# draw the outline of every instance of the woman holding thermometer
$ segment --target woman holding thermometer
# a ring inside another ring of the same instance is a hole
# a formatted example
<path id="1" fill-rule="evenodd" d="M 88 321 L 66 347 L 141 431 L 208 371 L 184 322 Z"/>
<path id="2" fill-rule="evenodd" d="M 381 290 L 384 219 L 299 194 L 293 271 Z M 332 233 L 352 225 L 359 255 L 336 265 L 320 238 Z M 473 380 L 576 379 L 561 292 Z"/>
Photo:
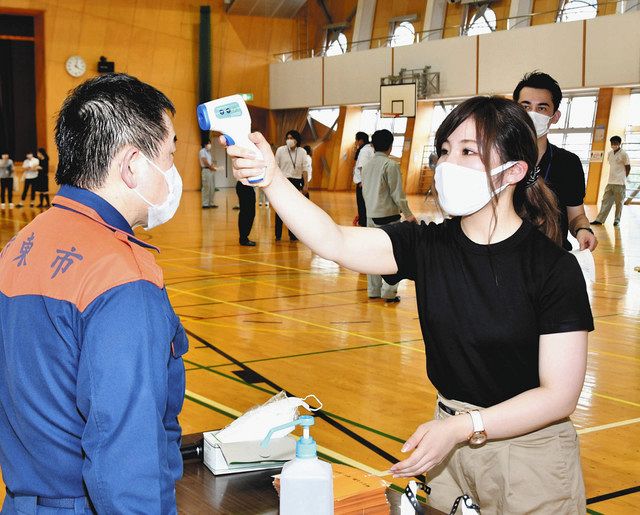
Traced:
<path id="1" fill-rule="evenodd" d="M 314 253 L 360 273 L 383 275 L 391 284 L 405 278 L 415 281 L 419 317 L 426 351 L 428 377 L 438 392 L 434 419 L 419 425 L 401 449 L 410 455 L 390 468 L 395 477 L 409 477 L 428 472 L 432 506 L 447 512 L 455 498 L 466 493 L 479 503 L 482 513 L 585 513 L 585 499 L 577 436 L 569 417 L 575 409 L 585 377 L 588 332 L 594 328 L 585 283 L 576 259 L 562 249 L 555 197 L 538 177 L 535 129 L 525 110 L 512 101 L 496 97 L 472 97 L 450 112 L 438 130 L 435 141 L 438 160 L 434 179 L 441 207 L 451 217 L 440 224 L 399 223 L 376 229 L 337 225 L 325 212 L 305 198 L 282 174 L 265 139 L 257 132 L 250 137 L 264 155 L 261 161 L 239 146 L 228 147 L 236 177 L 243 181 L 264 174 L 259 184 L 284 222 Z"/>

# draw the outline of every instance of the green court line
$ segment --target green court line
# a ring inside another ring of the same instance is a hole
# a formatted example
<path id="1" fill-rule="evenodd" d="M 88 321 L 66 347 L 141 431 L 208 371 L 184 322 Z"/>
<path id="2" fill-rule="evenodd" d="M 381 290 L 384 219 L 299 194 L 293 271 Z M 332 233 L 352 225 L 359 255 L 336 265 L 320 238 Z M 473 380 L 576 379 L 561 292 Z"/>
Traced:
<path id="1" fill-rule="evenodd" d="M 339 349 L 334 349 L 289 355 L 249 360 L 242 362 L 243 364 L 264 362 L 278 360 L 282 359 L 302 357 L 331 353 L 361 349 L 384 346 L 388 346 L 390 344 L 382 343 L 378 343 L 374 344 L 364 345 Z M 214 365 L 206 368 L 217 368 L 234 365 L 232 362 L 227 364 Z"/>
<path id="2" fill-rule="evenodd" d="M 197 404 L 224 415 L 234 419 L 238 418 L 236 416 L 226 411 L 219 408 L 214 407 L 188 395 L 185 395 L 185 398 Z"/>
<path id="3" fill-rule="evenodd" d="M 347 423 L 359 428 L 396 442 L 404 443 L 405 439 L 400 438 L 396 436 L 388 434 L 384 432 L 338 415 L 325 410 L 323 410 L 328 416 Z M 234 381 L 244 385 L 275 396 L 276 392 L 255 384 L 249 383 L 237 377 L 223 373 L 210 367 L 203 366 L 189 360 L 183 359 L 187 363 L 199 366 L 201 370 L 204 370 Z"/>
<path id="4" fill-rule="evenodd" d="M 587 508 L 587 513 L 591 515 L 604 515 L 604 514 L 599 512 L 592 509 Z"/>

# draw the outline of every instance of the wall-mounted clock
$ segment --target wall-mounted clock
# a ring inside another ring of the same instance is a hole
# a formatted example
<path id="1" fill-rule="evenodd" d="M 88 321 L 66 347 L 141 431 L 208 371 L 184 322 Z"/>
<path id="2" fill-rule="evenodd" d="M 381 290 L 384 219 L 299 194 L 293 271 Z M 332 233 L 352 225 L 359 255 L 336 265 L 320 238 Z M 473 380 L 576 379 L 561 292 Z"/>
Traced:
<path id="1" fill-rule="evenodd" d="M 73 77 L 79 77 L 83 75 L 86 71 L 86 62 L 81 56 L 77 55 L 71 55 L 67 60 L 65 64 L 65 68 L 68 73 Z"/>

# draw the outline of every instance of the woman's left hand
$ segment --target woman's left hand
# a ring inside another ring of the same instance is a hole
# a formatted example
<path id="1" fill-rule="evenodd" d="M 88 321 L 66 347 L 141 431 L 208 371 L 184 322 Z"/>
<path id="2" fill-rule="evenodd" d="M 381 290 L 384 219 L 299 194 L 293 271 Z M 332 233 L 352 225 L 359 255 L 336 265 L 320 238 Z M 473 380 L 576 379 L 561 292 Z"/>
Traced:
<path id="1" fill-rule="evenodd" d="M 424 473 L 442 462 L 456 445 L 465 439 L 467 435 L 461 436 L 466 430 L 465 422 L 471 428 L 471 421 L 468 416 L 461 415 L 441 420 L 433 420 L 420 425 L 403 446 L 402 452 L 408 452 L 414 449 L 410 457 L 392 466 L 390 470 L 394 477 L 414 477 Z"/>

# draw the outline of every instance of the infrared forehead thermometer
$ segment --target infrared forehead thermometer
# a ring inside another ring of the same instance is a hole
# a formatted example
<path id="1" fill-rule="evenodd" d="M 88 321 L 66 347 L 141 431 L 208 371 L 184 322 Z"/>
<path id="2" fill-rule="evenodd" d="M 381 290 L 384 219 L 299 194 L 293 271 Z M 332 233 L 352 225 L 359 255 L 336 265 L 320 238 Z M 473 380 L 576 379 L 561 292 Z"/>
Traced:
<path id="1" fill-rule="evenodd" d="M 228 146 L 237 145 L 252 151 L 257 159 L 263 159 L 261 152 L 249 138 L 251 130 L 251 118 L 247 107 L 241 95 L 233 95 L 213 100 L 197 106 L 197 115 L 200 128 L 207 131 L 217 131 L 222 133 Z M 253 184 L 263 181 L 264 174 L 246 179 Z"/>

